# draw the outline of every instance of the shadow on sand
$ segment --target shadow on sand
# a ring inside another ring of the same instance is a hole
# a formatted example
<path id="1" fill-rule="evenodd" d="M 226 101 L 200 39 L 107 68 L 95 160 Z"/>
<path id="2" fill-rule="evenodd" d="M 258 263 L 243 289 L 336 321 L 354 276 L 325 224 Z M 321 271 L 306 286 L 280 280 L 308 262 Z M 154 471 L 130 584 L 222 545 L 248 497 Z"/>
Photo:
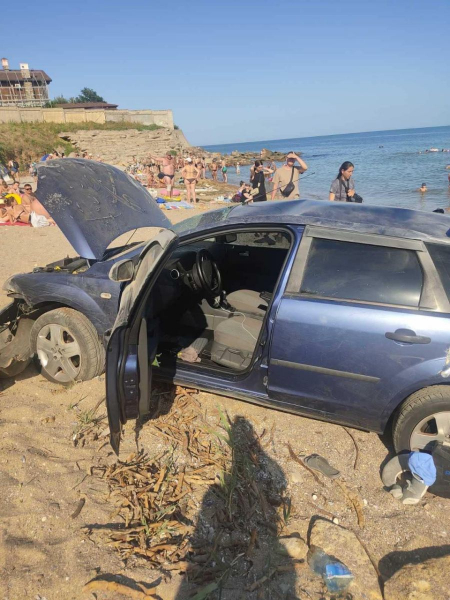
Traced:
<path id="1" fill-rule="evenodd" d="M 231 422 L 222 415 L 223 439 L 231 450 L 231 464 L 228 472 L 221 474 L 217 473 L 217 483 L 211 485 L 205 493 L 190 542 L 193 549 L 190 562 L 175 600 L 185 600 L 192 597 L 228 600 L 249 597 L 291 599 L 296 598 L 295 587 L 296 579 L 294 561 L 280 552 L 279 536 L 289 515 L 290 505 L 289 499 L 285 497 L 286 479 L 282 468 L 265 453 L 261 441 L 251 425 L 244 417 L 238 416 Z"/>

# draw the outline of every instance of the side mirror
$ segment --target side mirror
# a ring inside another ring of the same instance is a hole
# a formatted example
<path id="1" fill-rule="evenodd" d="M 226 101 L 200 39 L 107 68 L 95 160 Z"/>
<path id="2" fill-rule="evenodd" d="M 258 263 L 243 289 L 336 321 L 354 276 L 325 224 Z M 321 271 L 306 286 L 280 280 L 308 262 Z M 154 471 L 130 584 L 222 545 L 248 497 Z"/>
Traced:
<path id="1" fill-rule="evenodd" d="M 109 272 L 109 278 L 113 281 L 118 282 L 122 282 L 131 281 L 134 275 L 134 264 L 132 260 L 126 259 L 114 264 Z"/>

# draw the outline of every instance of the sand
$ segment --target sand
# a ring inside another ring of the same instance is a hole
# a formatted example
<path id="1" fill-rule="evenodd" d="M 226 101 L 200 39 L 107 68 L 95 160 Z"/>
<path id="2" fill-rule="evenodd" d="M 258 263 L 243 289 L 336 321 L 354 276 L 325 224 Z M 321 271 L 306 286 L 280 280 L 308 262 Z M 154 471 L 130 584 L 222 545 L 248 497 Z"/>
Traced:
<path id="1" fill-rule="evenodd" d="M 101 527 L 110 522 L 111 507 L 102 499 L 105 485 L 91 468 L 101 462 L 110 463 L 114 458 L 107 441 L 104 419 L 99 426 L 100 440 L 86 438 L 85 444 L 74 445 L 74 435 L 85 415 L 105 397 L 104 376 L 66 389 L 49 383 L 31 366 L 15 380 L 3 381 L 0 396 L 0 596 L 1 600 L 44 599 L 49 600 L 95 598 L 92 594 L 82 594 L 83 585 L 97 575 L 107 574 L 149 583 L 160 580 L 159 597 L 165 600 L 188 598 L 184 591 L 178 591 L 185 576 L 152 570 L 143 560 L 124 563 L 110 546 L 91 541 L 83 532 L 83 526 Z M 337 515 L 342 525 L 356 529 L 385 579 L 416 554 L 423 558 L 427 547 L 450 545 L 449 501 L 427 495 L 418 507 L 404 507 L 383 490 L 378 471 L 388 453 L 387 442 L 374 433 L 352 431 L 359 449 L 358 468 L 354 470 L 355 448 L 352 439 L 342 427 L 294 416 L 211 394 L 201 393 L 198 398 L 212 425 L 218 427 L 219 417 L 216 407 L 221 406 L 231 417 L 244 416 L 258 433 L 273 430 L 273 440 L 264 450 L 285 475 L 294 510 L 288 530 L 299 532 L 306 539 L 310 520 L 321 508 Z M 0 282 L 18 271 L 27 271 L 73 252 L 57 227 L 41 229 L 2 227 L 0 231 Z M 340 470 L 347 485 L 361 499 L 366 523 L 364 529 L 359 529 L 355 513 L 330 483 L 318 486 L 310 474 L 291 460 L 285 444 L 289 439 L 297 455 L 318 452 Z M 321 597 L 317 595 L 302 595 L 303 575 L 299 574 L 288 590 L 281 588 L 278 594 L 263 591 L 241 595 L 242 590 L 233 589 L 233 578 L 229 580 L 223 598 L 288 598 L 287 593 L 301 597 Z M 139 446 L 151 454 L 168 445 L 152 433 L 152 423 L 145 423 L 139 435 Z M 136 449 L 133 423 L 127 423 L 121 457 Z M 200 208 L 190 211 L 175 211 L 166 213 L 173 222 L 196 214 Z M 86 501 L 82 511 L 75 519 L 71 517 L 82 497 Z M 120 599 L 121 596 L 98 593 L 98 598 Z M 97 415 L 105 415 L 104 405 L 100 405 Z M 8 300 L 2 295 L 2 305 Z"/>

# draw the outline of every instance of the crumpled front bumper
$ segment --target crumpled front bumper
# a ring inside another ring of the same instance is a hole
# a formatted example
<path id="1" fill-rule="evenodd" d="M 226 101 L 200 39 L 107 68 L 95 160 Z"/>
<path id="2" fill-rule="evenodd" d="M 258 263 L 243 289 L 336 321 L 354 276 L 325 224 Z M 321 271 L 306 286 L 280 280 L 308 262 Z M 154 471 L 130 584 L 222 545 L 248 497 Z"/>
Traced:
<path id="1" fill-rule="evenodd" d="M 16 300 L 0 311 L 0 378 L 12 377 L 17 375 L 23 371 L 29 364 L 33 355 L 30 343 L 30 333 L 34 320 L 20 315 L 19 310 L 18 302 Z"/>

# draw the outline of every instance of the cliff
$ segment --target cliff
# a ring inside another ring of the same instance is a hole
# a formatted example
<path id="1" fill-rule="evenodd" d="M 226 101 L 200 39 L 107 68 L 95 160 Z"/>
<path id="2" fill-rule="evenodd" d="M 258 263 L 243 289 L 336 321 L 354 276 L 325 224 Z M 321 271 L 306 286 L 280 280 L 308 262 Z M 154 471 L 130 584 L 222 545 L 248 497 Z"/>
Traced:
<path id="1" fill-rule="evenodd" d="M 145 159 L 150 153 L 160 156 L 171 150 L 178 152 L 191 148 L 182 131 L 178 129 L 161 128 L 152 131 L 146 130 L 141 131 L 134 129 L 129 129 L 120 131 L 108 130 L 82 130 L 71 132 L 60 132 L 59 137 L 75 146 L 80 152 L 87 152 L 95 158 L 99 156 L 106 162 L 113 164 L 129 164 L 135 155 L 139 160 Z"/>

